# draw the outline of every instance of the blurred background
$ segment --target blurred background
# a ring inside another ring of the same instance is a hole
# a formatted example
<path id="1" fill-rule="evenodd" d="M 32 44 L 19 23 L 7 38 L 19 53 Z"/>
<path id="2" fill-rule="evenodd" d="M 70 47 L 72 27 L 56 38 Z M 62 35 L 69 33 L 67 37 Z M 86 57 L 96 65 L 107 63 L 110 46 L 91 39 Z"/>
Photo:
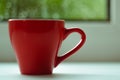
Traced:
<path id="1" fill-rule="evenodd" d="M 120 0 L 0 0 L 0 62 L 12 62 L 16 61 L 15 55 L 10 43 L 9 39 L 8 28 L 8 19 L 12 18 L 17 19 L 64 19 L 66 23 L 65 22 L 65 27 L 67 28 L 74 27 L 78 27 L 84 30 L 87 36 L 87 40 L 84 46 L 75 54 L 64 61 L 71 62 L 119 62 L 120 60 L 120 35 L 119 37 L 120 31 L 120 11 L 119 6 Z M 77 33 L 73 33 L 64 41 L 62 45 L 58 55 L 64 54 L 66 52 L 76 45 L 80 38 L 78 34 Z"/>
<path id="2" fill-rule="evenodd" d="M 108 12 L 109 4 L 109 0 L 13 0 L 0 0 L 0 20 L 6 20 L 10 18 L 42 18 L 58 19 L 75 20 L 107 20 L 105 19 L 109 18 Z"/>

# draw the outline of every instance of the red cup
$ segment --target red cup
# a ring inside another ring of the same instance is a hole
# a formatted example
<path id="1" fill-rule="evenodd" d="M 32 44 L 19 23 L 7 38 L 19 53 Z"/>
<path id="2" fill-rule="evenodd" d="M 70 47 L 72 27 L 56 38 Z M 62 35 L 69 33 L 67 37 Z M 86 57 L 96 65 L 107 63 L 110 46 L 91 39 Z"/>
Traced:
<path id="1" fill-rule="evenodd" d="M 85 42 L 86 38 L 86 36 L 82 29 L 77 28 L 73 28 L 67 29 L 64 27 L 64 20 L 52 20 L 32 19 L 9 19 L 9 31 L 10 39 L 11 43 L 16 55 L 17 61 L 19 65 L 21 74 L 34 75 L 52 74 L 54 68 L 60 63 L 67 58 L 73 54 L 82 47 Z M 74 33 L 72 32 L 76 32 L 80 34 L 81 38 L 81 39 L 77 45 L 72 49 L 68 52 L 66 53 L 62 56 L 57 56 L 59 50 L 63 40 L 71 33 Z"/>

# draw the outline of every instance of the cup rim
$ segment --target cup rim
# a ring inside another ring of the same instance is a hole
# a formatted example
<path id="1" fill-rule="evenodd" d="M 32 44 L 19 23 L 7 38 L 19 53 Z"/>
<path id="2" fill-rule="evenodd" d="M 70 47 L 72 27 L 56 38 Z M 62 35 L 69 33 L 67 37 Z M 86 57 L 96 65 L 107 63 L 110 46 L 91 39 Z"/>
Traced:
<path id="1" fill-rule="evenodd" d="M 60 19 L 10 19 L 7 21 L 57 21 L 64 22 L 64 20 Z"/>

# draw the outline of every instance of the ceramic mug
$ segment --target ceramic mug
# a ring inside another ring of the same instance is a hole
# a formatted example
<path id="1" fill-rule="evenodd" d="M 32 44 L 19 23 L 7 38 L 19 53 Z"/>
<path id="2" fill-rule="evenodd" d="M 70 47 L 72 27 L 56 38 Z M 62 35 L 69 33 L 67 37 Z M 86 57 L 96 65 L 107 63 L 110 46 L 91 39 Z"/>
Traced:
<path id="1" fill-rule="evenodd" d="M 73 54 L 82 47 L 85 42 L 86 38 L 86 36 L 82 29 L 77 28 L 73 28 L 67 29 L 64 27 L 65 23 L 64 20 L 55 20 L 49 19 L 51 20 L 43 19 L 9 19 L 9 31 L 10 39 L 11 43 L 16 55 L 17 61 L 19 65 L 21 74 L 34 75 L 51 74 L 52 74 L 54 68 L 60 63 L 67 58 Z M 57 56 L 58 52 L 63 41 L 69 34 L 74 33 L 72 32 L 76 32 L 80 34 L 81 38 L 78 44 L 72 49 L 68 52 L 66 53 L 62 56 Z"/>

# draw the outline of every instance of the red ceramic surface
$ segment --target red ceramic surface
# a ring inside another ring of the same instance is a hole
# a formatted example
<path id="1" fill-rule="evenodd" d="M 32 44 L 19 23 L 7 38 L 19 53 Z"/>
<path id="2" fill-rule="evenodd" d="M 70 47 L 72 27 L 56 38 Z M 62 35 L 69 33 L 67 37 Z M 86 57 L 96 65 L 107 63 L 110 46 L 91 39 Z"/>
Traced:
<path id="1" fill-rule="evenodd" d="M 17 60 L 19 64 L 20 70 L 22 74 L 34 75 L 51 74 L 52 74 L 53 68 L 55 67 L 61 62 L 81 48 L 84 43 L 86 39 L 86 35 L 85 34 L 82 30 L 78 28 L 74 28 L 66 29 L 64 26 L 64 21 L 62 20 L 52 20 L 28 19 L 10 19 L 9 22 L 9 32 L 11 43 L 16 55 Z M 71 33 L 74 33 L 72 32 L 76 32 L 80 34 L 81 38 L 81 39 L 77 46 L 76 46 L 70 51 L 66 53 L 62 56 L 57 56 L 59 50 L 63 40 Z"/>

